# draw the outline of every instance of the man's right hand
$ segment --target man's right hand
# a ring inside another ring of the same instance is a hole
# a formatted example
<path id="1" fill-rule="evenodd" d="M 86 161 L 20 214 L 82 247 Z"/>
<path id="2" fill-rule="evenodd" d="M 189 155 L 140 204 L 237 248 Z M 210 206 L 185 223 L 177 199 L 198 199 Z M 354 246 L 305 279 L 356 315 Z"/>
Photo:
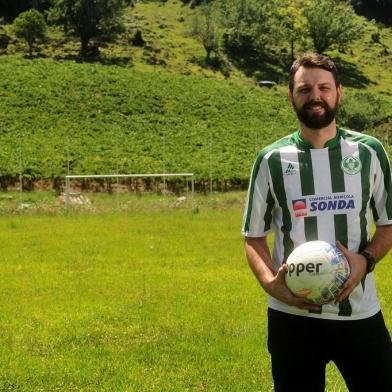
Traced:
<path id="1" fill-rule="evenodd" d="M 279 269 L 275 276 L 268 282 L 265 282 L 263 285 L 268 294 L 282 302 L 283 302 L 291 306 L 295 306 L 301 309 L 308 310 L 319 311 L 321 308 L 321 306 L 316 304 L 312 304 L 306 301 L 306 298 L 298 297 L 293 294 L 289 289 L 286 284 L 285 277 L 288 270 L 288 266 L 284 263 Z"/>
<path id="2" fill-rule="evenodd" d="M 271 296 L 291 306 L 295 306 L 301 309 L 308 310 L 319 311 L 321 307 L 318 305 L 308 303 L 305 298 L 294 296 L 287 286 L 286 284 L 285 277 L 289 267 L 285 264 L 282 265 L 277 272 L 274 269 L 268 245 L 265 237 L 251 238 L 245 238 L 245 251 L 250 267 L 263 288 Z"/>

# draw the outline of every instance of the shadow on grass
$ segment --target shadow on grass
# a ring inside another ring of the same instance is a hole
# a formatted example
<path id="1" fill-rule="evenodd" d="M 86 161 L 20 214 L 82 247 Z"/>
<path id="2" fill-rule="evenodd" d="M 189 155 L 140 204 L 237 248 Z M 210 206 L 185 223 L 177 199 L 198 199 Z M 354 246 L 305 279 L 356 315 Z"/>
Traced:
<path id="1" fill-rule="evenodd" d="M 57 60 L 65 60 L 74 61 L 78 63 L 99 63 L 103 65 L 114 65 L 118 66 L 127 67 L 133 66 L 132 56 L 106 56 L 101 54 L 95 55 L 68 54 L 64 55 L 58 55 L 54 57 Z"/>
<path id="2" fill-rule="evenodd" d="M 365 75 L 360 71 L 356 65 L 345 60 L 339 57 L 333 58 L 333 60 L 337 66 L 341 81 L 344 87 L 350 87 L 354 88 L 363 89 L 371 85 L 377 84 L 371 80 Z"/>
<path id="3" fill-rule="evenodd" d="M 213 58 L 208 62 L 204 59 L 193 58 L 191 61 L 203 67 L 220 71 L 224 74 L 233 67 L 235 67 L 240 70 L 248 77 L 253 77 L 258 80 L 268 80 L 273 81 L 279 84 L 287 84 L 290 67 L 292 62 L 291 57 L 287 52 L 266 51 L 262 54 L 251 50 L 243 51 L 245 50 L 233 51 L 226 52 L 227 60 L 222 60 L 218 57 L 217 59 Z M 360 89 L 364 89 L 371 85 L 377 84 L 367 77 L 355 64 L 338 57 L 333 59 L 337 66 L 342 83 L 346 87 L 351 87 Z"/>
<path id="4" fill-rule="evenodd" d="M 213 56 L 208 60 L 204 57 L 193 56 L 188 61 L 205 69 L 209 69 L 217 72 L 221 72 L 226 78 L 230 77 L 230 72 L 235 68 L 243 72 L 249 78 L 253 77 L 258 80 L 270 80 L 280 84 L 287 83 L 289 66 L 286 56 L 277 57 L 272 54 L 253 55 L 242 56 L 242 54 L 226 53 Z"/>
<path id="5" fill-rule="evenodd" d="M 276 53 L 272 51 L 266 51 L 263 53 L 259 53 L 251 49 L 248 50 L 241 48 L 238 51 L 234 49 L 235 50 L 228 51 L 227 55 L 231 63 L 248 77 L 253 77 L 258 80 L 267 80 L 275 82 L 279 84 L 285 84 L 288 80 L 288 73 L 291 63 L 291 62 L 287 53 Z"/>
<path id="6" fill-rule="evenodd" d="M 28 53 L 25 53 L 22 55 L 23 59 L 31 60 L 36 59 L 44 59 L 49 57 L 49 56 L 43 53 L 39 52 L 34 52 L 31 57 Z"/>
<path id="7" fill-rule="evenodd" d="M 290 56 L 286 53 L 279 53 L 268 52 L 246 57 L 236 56 L 234 52 L 230 54 L 230 59 L 235 66 L 240 69 L 249 77 L 253 76 L 260 80 L 270 80 L 279 83 L 288 83 L 288 76 L 290 68 L 292 62 Z M 339 73 L 342 83 L 346 87 L 351 87 L 360 89 L 364 89 L 371 85 L 377 84 L 370 79 L 358 68 L 356 64 L 346 61 L 339 57 L 333 58 L 333 59 L 339 71 Z"/>
<path id="8" fill-rule="evenodd" d="M 209 58 L 196 56 L 191 57 L 188 61 L 193 64 L 200 66 L 204 69 L 208 69 L 216 72 L 220 72 L 226 78 L 230 78 L 230 64 L 224 58 L 219 55 L 214 56 Z"/>

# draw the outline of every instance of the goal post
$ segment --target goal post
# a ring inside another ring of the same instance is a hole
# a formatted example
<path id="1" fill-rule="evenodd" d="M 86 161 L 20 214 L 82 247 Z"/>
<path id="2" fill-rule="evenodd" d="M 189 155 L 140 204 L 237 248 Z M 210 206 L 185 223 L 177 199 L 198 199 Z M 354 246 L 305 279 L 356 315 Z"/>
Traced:
<path id="1" fill-rule="evenodd" d="M 101 175 L 97 174 L 91 175 L 69 175 L 65 176 L 65 192 L 64 197 L 65 207 L 68 211 L 70 203 L 70 180 L 75 179 L 99 179 L 112 178 L 116 179 L 123 178 L 144 178 L 161 177 L 165 179 L 167 177 L 190 177 L 191 181 L 191 190 L 192 206 L 192 210 L 196 209 L 195 208 L 195 190 L 194 173 L 153 173 L 149 174 L 111 174 Z"/>

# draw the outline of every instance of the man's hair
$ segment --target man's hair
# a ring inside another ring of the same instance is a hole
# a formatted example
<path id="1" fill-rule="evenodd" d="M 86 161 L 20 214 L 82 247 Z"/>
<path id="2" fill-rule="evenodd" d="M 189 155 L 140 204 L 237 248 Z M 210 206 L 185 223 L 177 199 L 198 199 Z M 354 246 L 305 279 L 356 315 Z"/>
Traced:
<path id="1" fill-rule="evenodd" d="M 336 87 L 340 86 L 340 82 L 336 66 L 333 61 L 329 58 L 325 56 L 315 53 L 306 53 L 294 61 L 291 67 L 289 77 L 289 87 L 290 91 L 293 91 L 294 85 L 294 78 L 296 73 L 301 66 L 308 68 L 320 68 L 332 73 L 334 78 Z"/>

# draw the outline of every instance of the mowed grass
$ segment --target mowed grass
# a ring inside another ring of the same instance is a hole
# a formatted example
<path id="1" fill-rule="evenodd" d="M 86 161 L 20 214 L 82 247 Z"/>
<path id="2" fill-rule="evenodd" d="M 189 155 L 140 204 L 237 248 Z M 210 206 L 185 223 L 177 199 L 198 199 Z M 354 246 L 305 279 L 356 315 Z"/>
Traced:
<path id="1" fill-rule="evenodd" d="M 0 319 L 0 391 L 272 391 L 269 360 L 266 344 L 266 297 L 248 268 L 244 256 L 240 230 L 242 210 L 237 206 L 220 210 L 204 208 L 197 214 L 187 211 L 156 211 L 118 214 L 4 216 L 0 223 L 1 262 Z M 389 289 L 392 275 L 387 265 L 392 261 L 390 257 L 377 268 L 378 286 L 388 324 L 391 329 L 391 293 Z M 344 385 L 335 368 L 331 365 L 328 369 L 327 391 L 345 391 Z"/>

